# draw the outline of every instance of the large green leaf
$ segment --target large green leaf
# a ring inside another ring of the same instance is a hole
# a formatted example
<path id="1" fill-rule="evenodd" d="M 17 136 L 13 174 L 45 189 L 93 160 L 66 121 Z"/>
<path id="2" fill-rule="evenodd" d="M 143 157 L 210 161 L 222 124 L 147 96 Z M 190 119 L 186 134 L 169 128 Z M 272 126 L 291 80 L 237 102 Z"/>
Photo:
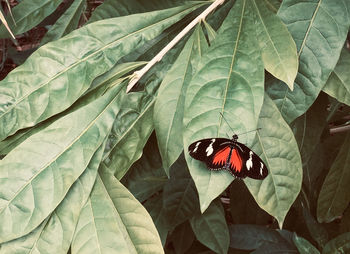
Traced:
<path id="1" fill-rule="evenodd" d="M 219 199 L 213 202 L 203 214 L 197 214 L 193 217 L 190 220 L 191 225 L 197 239 L 203 244 L 209 248 L 217 253 L 221 253 L 225 254 L 228 250 L 230 241 L 229 236 L 228 227 L 226 223 L 225 218 L 224 210 Z"/>
<path id="2" fill-rule="evenodd" d="M 93 156 L 88 166 L 84 172 L 73 185 L 63 200 L 55 210 L 39 227 L 23 237 L 5 243 L 1 245 L 1 253 L 12 254 L 17 253 L 21 254 L 30 253 L 59 253 L 66 254 L 70 246 L 73 235 L 79 216 L 81 210 L 89 197 L 92 188 L 95 182 L 98 167 L 102 157 L 105 142 L 103 143 Z"/>
<path id="3" fill-rule="evenodd" d="M 0 140 L 22 128 L 32 126 L 67 108 L 88 89 L 93 79 L 109 70 L 122 56 L 133 51 L 135 47 L 155 37 L 165 29 L 199 6 L 203 3 L 193 3 L 180 7 L 159 11 L 106 20 L 91 24 L 73 32 L 61 39 L 45 45 L 31 55 L 25 63 L 10 73 L 0 84 Z"/>
<path id="4" fill-rule="evenodd" d="M 43 45 L 48 42 L 56 40 L 62 37 L 77 28 L 78 24 L 79 24 L 79 20 L 86 6 L 86 0 L 74 0 L 69 7 L 53 25 L 45 35 L 41 41 L 41 45 Z"/>
<path id="5" fill-rule="evenodd" d="M 29 232 L 39 225 L 56 207 L 62 200 L 72 185 L 85 169 L 94 153 L 109 133 L 119 108 L 116 93 L 120 91 L 121 87 L 116 87 L 99 99 L 62 118 L 40 132 L 27 139 L 8 154 L 0 163 L 0 220 L 3 224 L 0 228 L 0 242 L 4 242 L 21 236 Z"/>
<path id="6" fill-rule="evenodd" d="M 350 187 L 349 189 L 350 181 L 350 134 L 348 134 L 331 168 L 324 182 L 318 197 L 317 208 L 317 218 L 319 222 L 330 222 L 339 217 L 343 214 L 344 210 L 348 207 L 350 200 Z"/>
<path id="7" fill-rule="evenodd" d="M 335 98 L 339 101 L 346 104 L 350 106 L 350 75 L 349 71 L 350 67 L 350 53 L 348 49 L 343 49 L 337 64 L 334 70 L 331 74 L 327 81 L 327 82 L 323 88 L 323 91 Z"/>
<path id="8" fill-rule="evenodd" d="M 287 88 L 283 88 L 281 82 L 277 81 L 269 86 L 267 91 L 278 107 L 287 122 L 291 122 L 306 111 L 315 100 L 334 68 L 337 62 L 349 28 L 350 20 L 349 10 L 350 6 L 349 1 L 341 0 L 335 2 L 332 0 L 309 0 L 301 2 L 297 0 L 284 0 L 278 12 L 278 15 L 286 25 L 297 45 L 299 60 L 299 70 L 294 85 L 294 89 L 292 92 Z"/>
<path id="9" fill-rule="evenodd" d="M 229 133 L 233 134 L 229 127 L 224 121 L 221 112 L 229 122 L 235 132 L 240 132 L 255 129 L 263 100 L 263 90 L 264 70 L 255 36 L 255 27 L 249 4 L 246 0 L 240 0 L 235 3 L 234 7 L 227 16 L 207 54 L 203 56 L 199 64 L 197 72 L 187 90 L 185 102 L 184 123 L 185 128 L 183 140 L 186 158 L 191 175 L 195 182 L 199 195 L 202 213 L 216 197 L 229 185 L 233 178 L 228 172 L 214 172 L 207 169 L 204 164 L 191 158 L 187 152 L 188 146 L 194 141 L 204 138 L 225 136 Z M 253 137 L 249 135 L 250 139 L 245 139 L 246 143 L 251 144 Z"/>
<path id="10" fill-rule="evenodd" d="M 263 180 L 246 179 L 244 180 L 248 188 L 261 208 L 273 216 L 278 220 L 280 227 L 282 226 L 284 219 L 289 209 L 300 192 L 302 180 L 302 168 L 300 155 L 297 144 L 292 131 L 281 115 L 277 108 L 266 93 L 260 116 L 258 126 L 261 130 L 257 134 L 254 144 L 251 148 L 256 153 L 263 159 L 269 171 L 269 175 Z"/>
<path id="11" fill-rule="evenodd" d="M 122 16 L 126 16 L 132 14 L 164 9 L 174 7 L 183 4 L 184 0 L 146 0 L 148 1 L 140 0 L 117 0 L 119 1 L 111 0 L 105 0 L 102 4 L 95 9 L 90 19 L 89 18 L 89 23 L 98 21 L 104 19 L 112 18 Z"/>
<path id="12" fill-rule="evenodd" d="M 348 253 L 350 250 L 350 232 L 349 232 L 342 234 L 331 240 L 326 244 L 322 252 L 322 254 L 344 253 Z"/>
<path id="13" fill-rule="evenodd" d="M 250 4 L 252 4 L 255 17 L 257 23 L 256 28 L 259 45 L 260 46 L 265 69 L 277 78 L 285 82 L 292 91 L 293 89 L 293 85 L 298 69 L 298 61 L 296 45 L 286 27 L 282 22 L 279 17 L 268 8 L 265 1 L 257 0 L 250 0 Z"/>
<path id="14" fill-rule="evenodd" d="M 133 92 L 122 95 L 118 99 L 121 103 L 121 110 L 118 114 L 110 136 L 108 142 L 102 165 L 105 170 L 112 170 L 118 179 L 122 178 L 133 163 L 142 156 L 142 150 L 153 130 L 153 107 L 155 102 L 157 90 L 163 78 L 174 62 L 182 46 L 181 42 L 176 46 L 163 57 L 162 61 L 152 68 L 152 72 L 147 73 L 144 78 L 140 80 L 139 84 L 143 90 L 142 92 Z"/>
<path id="15" fill-rule="evenodd" d="M 153 223 L 151 218 L 145 209 L 132 195 L 113 175 L 108 174 L 106 175 L 98 175 L 93 190 L 89 199 L 82 211 L 73 240 L 71 249 L 72 253 L 109 253 L 164 253 L 158 233 Z"/>
<path id="16" fill-rule="evenodd" d="M 20 34 L 29 30 L 37 25 L 54 11 L 58 7 L 62 0 L 24 0 L 16 6 L 11 10 L 13 17 L 13 19 L 9 16 L 12 14 L 7 15 L 6 20 L 7 20 L 11 30 L 15 35 Z M 0 38 L 11 37 L 4 25 L 3 24 L 0 28 Z M 13 22 L 14 19 L 16 23 Z"/>
<path id="17" fill-rule="evenodd" d="M 0 142 L 0 155 L 5 155 L 21 143 L 26 139 L 32 135 L 40 131 L 60 118 L 70 113 L 75 111 L 97 99 L 107 91 L 109 87 L 116 86 L 116 85 L 121 86 L 125 84 L 122 84 L 123 78 L 119 78 L 134 69 L 144 64 L 144 62 L 132 62 L 126 63 L 119 64 L 103 75 L 100 76 L 93 81 L 91 87 L 85 95 L 81 97 L 68 109 L 30 128 L 20 130 L 13 135 Z"/>
<path id="18" fill-rule="evenodd" d="M 153 122 L 152 120 L 153 108 L 155 97 L 152 92 L 155 87 L 147 87 L 146 91 L 119 95 L 118 100 L 121 105 L 121 111 L 116 116 L 116 120 L 111 132 L 103 159 L 102 166 L 103 170 L 112 170 L 112 173 L 116 175 L 117 179 L 121 179 L 133 163 L 140 158 L 142 154 L 142 150 L 153 130 Z"/>
<path id="19" fill-rule="evenodd" d="M 169 167 L 176 161 L 183 149 L 182 135 L 184 106 L 185 94 L 189 83 L 195 71 L 195 67 L 201 56 L 208 46 L 200 25 L 198 25 L 177 59 L 162 81 L 154 107 L 154 112 L 153 116 L 156 133 L 164 168 L 169 175 Z"/>

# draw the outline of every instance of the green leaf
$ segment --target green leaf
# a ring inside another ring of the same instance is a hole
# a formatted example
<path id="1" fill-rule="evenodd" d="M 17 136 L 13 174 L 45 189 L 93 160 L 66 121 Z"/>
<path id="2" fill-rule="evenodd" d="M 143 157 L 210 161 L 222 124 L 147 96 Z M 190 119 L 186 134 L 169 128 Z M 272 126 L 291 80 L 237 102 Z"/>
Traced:
<path id="1" fill-rule="evenodd" d="M 350 66 L 350 53 L 348 49 L 343 49 L 337 64 L 334 70 L 331 74 L 322 90 L 339 101 L 346 104 L 350 106 L 350 76 L 349 72 Z"/>
<path id="2" fill-rule="evenodd" d="M 156 10 L 160 10 L 177 6 L 184 5 L 184 0 L 148 0 L 146 5 L 144 1 L 136 0 L 117 0 L 119 1 L 111 0 L 106 0 L 95 9 L 92 15 L 89 20 L 89 23 L 95 22 L 103 19 L 107 19 L 117 17 L 131 15 L 131 14 L 147 12 Z"/>
<path id="3" fill-rule="evenodd" d="M 250 5 L 244 0 L 240 0 L 235 3 L 234 7 L 227 16 L 207 54 L 203 56 L 199 64 L 198 70 L 187 90 L 185 102 L 184 123 L 185 129 L 183 138 L 185 152 L 191 143 L 202 138 L 215 137 L 223 137 L 233 132 L 223 119 L 220 113 L 224 114 L 235 132 L 243 132 L 255 129 L 263 100 L 263 90 L 264 70 L 256 40 L 253 32 L 255 28 L 250 9 Z M 203 212 L 216 197 L 232 182 L 233 178 L 228 172 L 210 172 L 204 164 L 191 158 L 186 151 L 186 158 L 191 175 L 195 182 L 199 194 L 201 211 Z M 252 142 L 252 135 L 245 135 L 250 137 L 248 144 Z"/>
<path id="4" fill-rule="evenodd" d="M 62 1 L 63 0 L 24 0 L 13 8 L 12 11 L 13 19 L 7 14 L 6 19 L 7 20 L 12 32 L 16 35 L 20 34 L 29 30 L 37 25 L 52 13 L 53 13 Z M 3 24 L 0 28 L 0 38 L 10 37 L 8 31 Z M 14 23 L 13 18 L 14 19 L 16 23 Z"/>
<path id="5" fill-rule="evenodd" d="M 64 198 L 71 186 L 86 168 L 91 158 L 108 134 L 113 124 L 115 115 L 119 109 L 116 93 L 120 91 L 120 87 L 116 87 L 99 99 L 76 111 L 62 118 L 40 132 L 27 139 L 8 154 L 0 163 L 0 219 L 3 223 L 0 229 L 0 243 L 22 236 L 37 227 L 56 207 Z"/>
<path id="6" fill-rule="evenodd" d="M 153 118 L 156 133 L 164 168 L 169 175 L 169 167 L 176 161 L 183 149 L 183 143 L 181 138 L 182 136 L 184 105 L 185 95 L 188 85 L 195 71 L 195 68 L 199 59 L 208 46 L 200 25 L 197 26 L 194 32 L 187 42 L 185 46 L 173 65 L 164 78 L 159 88 L 158 94 L 155 102 Z"/>
<path id="7" fill-rule="evenodd" d="M 69 249 L 75 228 L 78 221 L 80 212 L 89 197 L 90 193 L 95 182 L 98 167 L 102 157 L 105 142 L 103 143 L 93 156 L 86 169 L 73 185 L 63 200 L 55 210 L 39 227 L 23 237 L 5 243 L 1 245 L 1 253 L 7 253 L 12 254 L 17 252 L 22 254 L 29 253 L 67 253 L 68 249 Z"/>
<path id="8" fill-rule="evenodd" d="M 173 228 L 177 225 L 182 223 L 193 216 L 199 209 L 198 197 L 196 190 L 195 185 L 189 173 L 183 153 L 176 162 L 172 166 L 170 169 L 170 178 L 164 187 L 163 192 L 163 199 L 164 213 L 167 218 L 167 222 L 171 222 L 167 225 L 171 228 Z"/>
<path id="9" fill-rule="evenodd" d="M 153 223 L 151 218 L 145 209 L 119 181 L 112 175 L 108 174 L 104 175 L 98 175 L 90 197 L 83 209 L 78 223 L 71 247 L 72 253 L 112 253 L 164 253 L 158 233 Z"/>
<path id="10" fill-rule="evenodd" d="M 32 126 L 67 108 L 83 94 L 89 87 L 93 79 L 111 69 L 116 62 L 126 54 L 131 52 L 138 46 L 146 41 L 154 38 L 166 28 L 176 22 L 187 14 L 202 5 L 198 3 L 194 3 L 176 8 L 112 19 L 93 23 L 73 32 L 61 39 L 45 45 L 31 55 L 25 63 L 14 70 L 0 83 L 0 141 L 22 128 Z"/>
<path id="11" fill-rule="evenodd" d="M 286 25 L 297 45 L 299 61 L 299 70 L 294 85 L 294 90 L 291 91 L 287 88 L 282 88 L 280 81 L 274 83 L 267 88 L 268 93 L 278 107 L 286 121 L 290 123 L 296 118 L 304 113 L 309 108 L 316 98 L 333 70 L 338 60 L 342 48 L 348 32 L 350 21 L 350 16 L 348 12 L 350 8 L 349 2 L 345 0 L 337 1 L 336 3 L 332 0 L 310 0 L 301 2 L 297 0 L 284 0 L 278 12 L 278 15 Z"/>
<path id="12" fill-rule="evenodd" d="M 214 201 L 203 214 L 197 214 L 191 218 L 190 222 L 194 233 L 197 239 L 203 244 L 209 248 L 217 253 L 222 253 L 226 254 L 228 250 L 230 241 L 228 229 L 225 218 L 224 210 L 219 200 Z"/>
<path id="13" fill-rule="evenodd" d="M 168 222 L 164 214 L 163 200 L 163 196 L 164 195 L 160 194 L 159 195 L 155 195 L 146 201 L 144 204 L 145 207 L 149 213 L 157 229 L 161 239 L 162 245 L 164 246 L 166 242 L 168 233 Z"/>
<path id="14" fill-rule="evenodd" d="M 162 190 L 164 185 L 168 179 L 162 167 L 161 158 L 158 149 L 156 140 L 155 135 L 151 135 L 148 141 L 143 150 L 142 157 L 132 165 L 130 169 L 122 179 L 122 184 L 140 201 L 138 202 L 143 202 L 149 198 L 157 192 Z"/>
<path id="15" fill-rule="evenodd" d="M 313 246 L 310 242 L 305 239 L 294 234 L 293 239 L 294 243 L 296 246 L 300 254 L 320 254 L 320 253 L 317 248 Z"/>
<path id="16" fill-rule="evenodd" d="M 348 134 L 336 158 L 331 167 L 320 191 L 317 204 L 317 218 L 319 222 L 330 222 L 339 217 L 343 214 L 344 210 L 348 207 L 350 200 L 350 191 L 349 187 L 350 183 L 350 134 Z"/>
<path id="17" fill-rule="evenodd" d="M 269 9 L 275 13 L 277 13 L 278 9 L 280 8 L 281 2 L 280 0 L 264 0 L 266 5 Z"/>
<path id="18" fill-rule="evenodd" d="M 119 94 L 118 99 L 121 105 L 121 111 L 116 116 L 116 120 L 111 132 L 107 145 L 107 149 L 104 154 L 103 161 L 101 165 L 104 171 L 112 170 L 112 173 L 116 175 L 117 179 L 121 179 L 125 174 L 133 163 L 140 158 L 142 154 L 142 150 L 153 130 L 153 122 L 152 120 L 153 108 L 155 97 L 149 90 L 144 92 L 138 92 L 126 94 Z"/>
<path id="19" fill-rule="evenodd" d="M 165 75 L 172 65 L 176 58 L 181 46 L 181 42 L 163 57 L 161 62 L 152 68 L 152 72 L 147 73 L 143 79 L 138 83 L 145 86 L 144 91 L 140 92 L 133 92 L 123 95 L 118 99 L 121 103 L 121 112 L 116 116 L 116 120 L 107 144 L 107 148 L 102 165 L 104 170 L 112 170 L 118 179 L 122 178 L 134 162 L 141 157 L 142 150 L 153 130 L 153 108 L 155 101 L 158 88 Z"/>
<path id="20" fill-rule="evenodd" d="M 69 33 L 78 27 L 79 21 L 80 18 L 83 12 L 86 7 L 86 0 L 74 0 L 69 7 L 61 16 L 52 26 L 45 35 L 41 41 L 41 45 L 43 45 L 47 43 L 48 42 L 56 40 L 60 38 Z"/>
<path id="21" fill-rule="evenodd" d="M 235 224 L 229 226 L 230 240 L 230 247 L 232 248 L 246 250 L 254 250 L 259 248 L 263 246 L 263 245 L 278 244 L 286 246 L 288 243 L 276 230 L 270 229 L 263 226 L 244 224 Z"/>
<path id="22" fill-rule="evenodd" d="M 342 234 L 331 240 L 326 244 L 322 252 L 322 254 L 344 253 L 348 253 L 350 250 L 350 232 L 349 232 Z"/>
<path id="23" fill-rule="evenodd" d="M 121 84 L 123 80 L 120 77 L 134 69 L 144 64 L 144 62 L 132 62 L 130 63 L 125 63 L 119 64 L 111 69 L 111 70 L 95 79 L 91 85 L 92 89 L 88 91 L 85 95 L 79 98 L 70 108 L 65 111 L 50 118 L 30 128 L 20 130 L 13 135 L 0 142 L 0 154 L 5 155 L 29 137 L 45 128 L 52 123 L 62 117 L 88 104 L 97 99 L 105 93 L 109 87 L 118 85 L 122 86 L 124 84 Z"/>
<path id="24" fill-rule="evenodd" d="M 296 45 L 286 27 L 282 22 L 279 17 L 268 8 L 265 1 L 257 0 L 251 0 L 251 4 L 252 4 L 256 22 L 256 30 L 259 44 L 261 51 L 265 69 L 277 78 L 285 82 L 292 91 L 293 89 L 293 85 L 298 69 L 298 61 Z"/>
<path id="25" fill-rule="evenodd" d="M 266 93 L 263 106 L 260 115 L 258 126 L 261 130 L 257 134 L 254 144 L 251 149 L 263 159 L 269 171 L 269 175 L 263 180 L 245 179 L 245 183 L 260 207 L 276 218 L 281 228 L 285 217 L 289 209 L 300 192 L 302 180 L 302 168 L 300 154 L 293 134 L 287 123 L 285 122 L 277 108 Z"/>

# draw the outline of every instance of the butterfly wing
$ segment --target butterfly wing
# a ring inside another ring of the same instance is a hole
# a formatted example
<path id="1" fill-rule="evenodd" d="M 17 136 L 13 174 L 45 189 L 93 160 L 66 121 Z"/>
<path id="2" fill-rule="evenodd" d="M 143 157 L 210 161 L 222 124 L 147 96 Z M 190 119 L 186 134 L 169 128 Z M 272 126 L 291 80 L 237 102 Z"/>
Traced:
<path id="1" fill-rule="evenodd" d="M 234 142 L 233 140 L 222 138 L 213 138 L 211 139 L 203 139 L 192 143 L 189 147 L 189 154 L 195 159 L 205 162 L 208 168 L 212 170 L 227 170 L 234 176 L 240 178 L 250 177 L 254 179 L 263 179 L 267 176 L 268 172 L 267 168 L 263 161 L 250 149 L 244 145 L 238 142 Z"/>
<path id="2" fill-rule="evenodd" d="M 239 177 L 249 177 L 254 179 L 258 179 L 260 180 L 265 178 L 268 174 L 268 170 L 265 164 L 258 155 L 253 152 L 253 151 L 243 144 L 238 142 L 237 141 L 235 145 L 236 145 L 235 149 L 239 155 L 242 159 L 242 166 Z M 236 175 L 235 171 L 233 174 Z"/>
<path id="3" fill-rule="evenodd" d="M 230 154 L 231 147 L 233 143 L 233 141 L 229 139 L 221 138 L 214 138 L 210 139 L 205 139 L 199 140 L 191 144 L 188 149 L 191 156 L 195 159 L 205 162 L 209 169 L 215 170 L 224 169 L 227 159 Z"/>

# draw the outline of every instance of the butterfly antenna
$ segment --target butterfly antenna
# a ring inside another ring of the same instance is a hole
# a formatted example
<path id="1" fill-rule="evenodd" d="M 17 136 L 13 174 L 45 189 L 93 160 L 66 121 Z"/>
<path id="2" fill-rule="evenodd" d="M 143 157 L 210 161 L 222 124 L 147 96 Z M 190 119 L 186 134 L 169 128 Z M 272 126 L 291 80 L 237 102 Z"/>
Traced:
<path id="1" fill-rule="evenodd" d="M 246 132 L 238 134 L 239 135 L 247 134 L 248 133 L 260 130 L 262 128 L 259 128 Z"/>
<path id="2" fill-rule="evenodd" d="M 220 112 L 221 115 L 229 127 L 233 133 L 234 134 L 235 134 L 234 130 L 232 128 L 226 119 L 225 119 L 224 115 Z"/>

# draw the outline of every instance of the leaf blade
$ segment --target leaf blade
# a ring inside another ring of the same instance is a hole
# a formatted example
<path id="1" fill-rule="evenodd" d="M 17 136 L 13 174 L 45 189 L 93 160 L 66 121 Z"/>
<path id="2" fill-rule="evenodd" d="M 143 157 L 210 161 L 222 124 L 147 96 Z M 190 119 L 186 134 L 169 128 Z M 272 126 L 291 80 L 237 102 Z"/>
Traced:
<path id="1" fill-rule="evenodd" d="M 224 121 L 219 113 L 222 113 L 232 126 L 233 131 L 242 132 L 256 128 L 257 121 L 263 100 L 263 88 L 264 70 L 259 51 L 256 44 L 256 38 L 247 36 L 255 29 L 247 0 L 237 1 L 226 18 L 207 54 L 203 56 L 197 72 L 187 90 L 185 102 L 184 125 L 186 129 L 183 136 L 185 152 L 191 143 L 197 140 L 210 137 L 226 136 L 227 133 L 232 133 L 231 129 Z M 209 205 L 232 181 L 233 177 L 226 172 L 211 172 L 202 163 L 191 158 L 186 151 L 186 159 L 191 175 L 194 180 L 199 194 L 201 211 L 203 212 Z M 252 135 L 249 135 L 248 143 L 252 141 Z M 236 121 L 229 121 L 232 117 Z"/>
<path id="2" fill-rule="evenodd" d="M 293 93 L 287 89 L 281 89 L 281 82 L 275 82 L 268 86 L 267 91 L 269 95 L 277 105 L 286 121 L 290 123 L 296 118 L 304 113 L 315 100 L 335 66 L 340 54 L 341 49 L 346 38 L 350 22 L 350 17 L 347 10 L 350 9 L 347 1 L 338 1 L 336 5 L 330 0 L 312 0 L 304 2 L 300 2 L 296 0 L 288 0 L 283 2 L 277 14 L 287 26 L 297 46 L 300 65 L 296 79 L 294 83 Z"/>

